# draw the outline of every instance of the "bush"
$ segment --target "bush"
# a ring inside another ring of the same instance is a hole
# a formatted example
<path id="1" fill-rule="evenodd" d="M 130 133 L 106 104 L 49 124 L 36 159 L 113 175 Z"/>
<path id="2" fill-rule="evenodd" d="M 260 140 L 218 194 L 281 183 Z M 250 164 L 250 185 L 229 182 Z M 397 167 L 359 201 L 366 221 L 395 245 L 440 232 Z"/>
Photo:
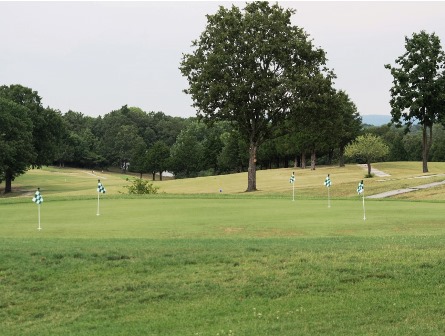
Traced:
<path id="1" fill-rule="evenodd" d="M 139 178 L 134 178 L 132 182 L 132 185 L 126 186 L 124 187 L 128 189 L 128 193 L 131 194 L 157 194 L 159 187 L 154 186 L 150 181 Z"/>

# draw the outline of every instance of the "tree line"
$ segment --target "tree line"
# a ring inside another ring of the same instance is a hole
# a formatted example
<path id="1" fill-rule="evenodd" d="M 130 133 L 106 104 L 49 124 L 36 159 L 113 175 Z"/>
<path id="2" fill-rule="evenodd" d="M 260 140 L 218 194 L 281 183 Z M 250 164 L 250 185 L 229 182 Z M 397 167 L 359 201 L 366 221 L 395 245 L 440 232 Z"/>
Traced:
<path id="1" fill-rule="evenodd" d="M 229 121 L 216 121 L 211 126 L 194 118 L 171 117 L 161 112 L 146 112 L 139 108 L 124 106 L 103 116 L 96 117 L 86 116 L 80 112 L 70 111 L 63 114 L 59 111 L 41 106 L 41 98 L 36 91 L 20 85 L 0 86 L 0 116 L 1 120 L 0 145 L 0 180 L 6 182 L 5 191 L 10 191 L 12 181 L 31 167 L 40 167 L 44 165 L 52 165 L 94 169 L 106 169 L 117 166 L 124 172 L 147 174 L 154 180 L 162 177 L 163 171 L 169 171 L 179 178 L 215 175 L 247 171 L 249 163 L 248 144 Z M 317 164 L 342 166 L 347 162 L 356 162 L 344 157 L 344 147 L 358 136 L 367 133 L 377 135 L 390 148 L 385 160 L 390 161 L 418 161 L 422 159 L 422 125 L 413 125 L 409 133 L 392 125 L 374 126 L 363 124 L 355 106 L 344 92 L 340 92 L 338 108 L 329 115 L 337 124 L 324 124 L 325 117 L 319 113 L 309 113 L 306 122 L 297 126 L 287 123 L 276 129 L 277 136 L 264 141 L 257 154 L 257 164 L 259 169 L 295 167 L 315 169 Z M 435 134 L 428 160 L 433 161 L 445 161 L 445 131 L 439 123 L 433 126 Z"/>

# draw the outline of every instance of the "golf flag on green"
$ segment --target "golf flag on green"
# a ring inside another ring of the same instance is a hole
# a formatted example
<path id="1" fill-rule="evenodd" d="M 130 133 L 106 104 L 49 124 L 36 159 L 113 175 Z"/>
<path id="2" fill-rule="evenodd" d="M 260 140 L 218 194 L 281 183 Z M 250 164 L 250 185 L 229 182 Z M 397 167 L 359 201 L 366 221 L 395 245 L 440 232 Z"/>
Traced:
<path id="1" fill-rule="evenodd" d="M 325 180 L 324 184 L 326 187 L 330 187 L 331 185 L 330 175 L 328 174 Z"/>
<path id="2" fill-rule="evenodd" d="M 39 205 L 43 202 L 43 198 L 40 192 L 40 188 L 39 187 L 35 193 L 34 198 L 33 196 L 32 201 Z"/>
<path id="3" fill-rule="evenodd" d="M 358 185 L 357 189 L 357 193 L 360 194 L 362 194 L 364 191 L 364 187 L 363 180 L 361 180 Z"/>
<path id="4" fill-rule="evenodd" d="M 100 181 L 100 178 L 98 181 L 97 192 L 101 193 L 105 193 L 106 191 L 103 185 Z"/>
<path id="5" fill-rule="evenodd" d="M 32 201 L 36 203 L 38 206 L 38 230 L 41 230 L 40 219 L 40 205 L 43 201 L 43 198 L 40 192 L 40 188 L 37 188 L 37 192 L 36 190 L 34 197 L 33 196 Z"/>
<path id="6" fill-rule="evenodd" d="M 365 207 L 364 189 L 364 187 L 363 180 L 361 180 L 358 185 L 357 190 L 357 192 L 359 195 L 362 194 L 363 209 L 364 217 L 363 215 L 363 220 L 366 220 Z"/>
<path id="7" fill-rule="evenodd" d="M 295 176 L 294 172 L 293 172 L 289 180 L 289 181 L 292 185 L 293 193 L 293 199 L 292 199 L 294 202 L 295 198 Z"/>
<path id="8" fill-rule="evenodd" d="M 97 211 L 96 215 L 99 216 L 100 214 L 100 193 L 105 193 L 106 191 L 103 185 L 100 181 L 100 179 L 98 179 L 98 184 L 97 188 L 98 196 Z"/>
<path id="9" fill-rule="evenodd" d="M 328 208 L 330 208 L 330 188 L 331 184 L 330 175 L 328 174 L 325 180 L 324 184 L 327 188 L 328 192 Z"/>

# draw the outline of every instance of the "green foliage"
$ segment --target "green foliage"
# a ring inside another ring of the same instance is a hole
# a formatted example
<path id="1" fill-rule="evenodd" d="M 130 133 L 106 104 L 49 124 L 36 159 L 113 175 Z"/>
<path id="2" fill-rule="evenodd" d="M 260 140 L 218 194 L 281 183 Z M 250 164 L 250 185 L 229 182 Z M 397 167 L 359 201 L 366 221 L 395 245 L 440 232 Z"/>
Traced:
<path id="1" fill-rule="evenodd" d="M 368 167 L 368 172 L 367 176 L 372 178 L 371 171 L 371 163 L 379 160 L 384 158 L 388 155 L 389 151 L 389 147 L 385 144 L 381 138 L 369 133 L 359 136 L 350 144 L 345 148 L 345 156 L 351 158 L 356 158 L 363 159 L 367 163 Z"/>
<path id="2" fill-rule="evenodd" d="M 180 69 L 189 82 L 189 87 L 185 92 L 191 95 L 199 117 L 210 123 L 219 120 L 225 120 L 234 124 L 242 137 L 249 145 L 248 191 L 256 191 L 256 158 L 258 146 L 268 139 L 276 127 L 284 120 L 290 108 L 299 97 L 299 84 L 303 85 L 315 69 L 319 69 L 325 62 L 325 53 L 320 49 L 315 49 L 302 29 L 291 25 L 291 17 L 293 10 L 286 10 L 275 4 L 271 6 L 266 1 L 247 3 L 243 11 L 234 5 L 229 9 L 221 7 L 216 14 L 207 16 L 207 27 L 198 40 L 193 41 L 194 51 L 183 56 Z"/>
<path id="3" fill-rule="evenodd" d="M 126 186 L 124 187 L 128 189 L 128 194 L 136 194 L 140 195 L 147 194 L 157 194 L 159 188 L 158 186 L 154 186 L 153 183 L 148 180 L 143 179 L 139 178 L 134 178 L 131 185 Z"/>
<path id="4" fill-rule="evenodd" d="M 28 114 L 28 110 L 24 107 L 10 100 L 0 97 L 0 177 L 0 182 L 6 181 L 5 193 L 11 192 L 11 182 L 18 176 L 22 174 L 29 168 L 35 157 L 35 154 L 32 142 L 32 122 Z"/>
<path id="5" fill-rule="evenodd" d="M 18 123 L 7 121 L 9 130 L 12 134 L 23 133 L 24 139 L 19 141 L 27 142 L 25 151 L 23 146 L 16 151 L 4 153 L 10 156 L 8 160 L 13 156 L 17 156 L 17 152 L 20 151 L 23 157 L 17 160 L 21 162 L 19 165 L 9 165 L 8 171 L 4 176 L 6 183 L 5 192 L 11 192 L 11 183 L 15 176 L 22 174 L 25 168 L 23 166 L 41 167 L 43 165 L 51 164 L 57 156 L 58 145 L 65 131 L 60 112 L 49 108 L 43 108 L 41 104 L 41 99 L 37 92 L 29 88 L 18 85 L 3 86 L 0 86 L 0 98 L 4 101 L 9 101 L 24 108 L 26 112 L 24 123 L 31 122 L 31 137 L 28 136 L 29 125 L 23 125 L 24 129 L 22 131 Z M 6 108 L 3 102 L 3 109 L 11 109 L 8 113 L 14 112 L 18 109 L 15 106 Z M 24 112 L 18 112 L 23 116 Z M 17 130 L 12 128 L 18 127 Z"/>
<path id="6" fill-rule="evenodd" d="M 444 119 L 445 113 L 445 56 L 440 43 L 440 39 L 435 33 L 429 34 L 422 30 L 420 33 L 413 33 L 411 38 L 405 37 L 405 44 L 406 52 L 395 61 L 400 67 L 393 67 L 388 64 L 384 66 L 390 70 L 394 79 L 391 91 L 391 108 L 392 122 L 400 126 L 404 123 L 408 129 L 416 119 L 423 127 L 422 147 L 423 172 L 428 172 L 428 166 L 427 166 L 429 151 L 432 144 L 432 130 L 433 124 Z"/>
<path id="7" fill-rule="evenodd" d="M 351 144 L 346 147 L 345 151 L 345 155 L 350 158 L 356 157 L 359 158 L 363 158 L 367 162 L 374 162 L 383 158 L 388 154 L 389 150 L 388 146 L 384 143 L 382 139 L 372 134 L 367 133 L 367 134 L 359 136 Z"/>
<path id="8" fill-rule="evenodd" d="M 159 140 L 159 141 L 155 142 L 152 147 L 148 150 L 147 157 L 147 165 L 148 171 L 153 172 L 153 180 L 155 175 L 154 172 L 158 172 L 160 174 L 160 178 L 162 181 L 162 172 L 166 171 L 169 167 L 170 161 L 169 162 L 170 154 L 170 148 L 163 141 Z"/>

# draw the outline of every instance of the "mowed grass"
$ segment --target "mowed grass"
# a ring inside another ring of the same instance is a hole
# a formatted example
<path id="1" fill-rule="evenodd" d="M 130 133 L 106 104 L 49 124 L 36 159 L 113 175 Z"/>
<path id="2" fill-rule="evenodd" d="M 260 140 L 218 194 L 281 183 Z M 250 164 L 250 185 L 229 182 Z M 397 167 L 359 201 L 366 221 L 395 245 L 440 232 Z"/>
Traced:
<path id="1" fill-rule="evenodd" d="M 0 198 L 0 335 L 441 335 L 445 333 L 445 303 L 443 299 L 445 270 L 445 220 L 445 205 L 439 191 L 443 187 L 422 191 L 424 200 L 414 191 L 411 200 L 365 200 L 365 221 L 362 200 L 355 192 L 358 180 L 363 178 L 363 169 L 353 165 L 345 168 L 321 167 L 314 171 L 296 170 L 296 199 L 292 202 L 292 191 L 288 180 L 293 168 L 259 172 L 258 193 L 244 193 L 247 177 L 241 173 L 220 177 L 225 188 L 211 183 L 216 177 L 156 182 L 161 188 L 161 195 L 139 197 L 122 195 L 128 175 L 53 168 L 31 171 L 15 181 L 17 190 L 12 197 Z M 375 167 L 389 173 L 390 177 L 365 179 L 365 192 L 369 194 L 400 188 L 407 183 L 422 184 L 442 180 L 445 164 L 430 164 L 430 174 L 419 174 L 420 163 L 381 163 Z M 41 186 L 44 202 L 40 208 L 42 230 L 37 230 L 37 206 L 30 200 L 37 186 Z M 99 175 L 108 192 L 100 197 L 100 215 L 96 216 L 97 204 L 96 184 Z M 333 181 L 331 207 L 327 206 L 327 194 L 323 182 L 328 171 Z"/>

